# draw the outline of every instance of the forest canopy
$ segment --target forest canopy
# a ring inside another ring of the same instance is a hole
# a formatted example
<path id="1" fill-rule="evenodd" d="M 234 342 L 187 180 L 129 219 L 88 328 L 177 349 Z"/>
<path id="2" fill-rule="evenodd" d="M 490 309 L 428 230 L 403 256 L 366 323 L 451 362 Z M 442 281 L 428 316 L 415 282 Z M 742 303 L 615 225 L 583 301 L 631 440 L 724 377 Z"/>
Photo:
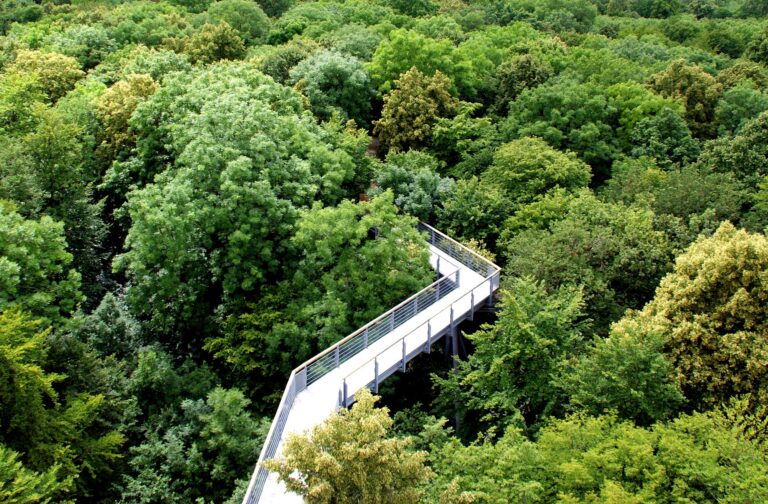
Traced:
<path id="1" fill-rule="evenodd" d="M 241 502 L 290 370 L 435 280 L 427 245 L 416 227 L 421 219 L 500 264 L 504 276 L 493 306 L 463 326 L 458 360 L 439 347 L 381 386 L 381 400 L 363 390 L 354 406 L 288 443 L 284 457 L 267 464 L 309 502 L 539 503 L 768 502 L 768 3 L 761 0 L 8 0 L 0 3 L 0 502 Z"/>

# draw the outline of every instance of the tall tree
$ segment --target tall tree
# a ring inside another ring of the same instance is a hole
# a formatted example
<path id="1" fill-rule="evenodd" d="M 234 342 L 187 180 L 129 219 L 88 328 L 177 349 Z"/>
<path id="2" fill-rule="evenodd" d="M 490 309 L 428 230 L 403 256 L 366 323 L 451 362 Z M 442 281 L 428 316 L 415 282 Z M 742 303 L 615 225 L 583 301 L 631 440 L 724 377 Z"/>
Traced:
<path id="1" fill-rule="evenodd" d="M 699 66 L 690 66 L 683 60 L 678 60 L 673 62 L 663 71 L 651 76 L 648 81 L 648 85 L 655 91 L 663 96 L 680 100 L 685 107 L 685 117 L 694 134 L 698 137 L 709 138 L 714 137 L 716 132 L 715 111 L 717 104 L 723 93 L 722 86 Z"/>
<path id="2" fill-rule="evenodd" d="M 51 323 L 59 324 L 68 316 L 73 313 L 83 298 L 80 292 L 80 274 L 71 267 L 72 255 L 66 251 L 66 244 L 63 235 L 63 225 L 46 216 L 38 220 L 27 220 L 17 213 L 6 203 L 1 203 L 0 208 L 0 278 L 0 310 L 18 305 Z"/>
<path id="3" fill-rule="evenodd" d="M 389 149 L 401 150 L 426 146 L 431 143 L 433 129 L 438 119 L 453 116 L 458 112 L 459 102 L 450 92 L 451 80 L 438 70 L 431 78 L 425 75 L 414 66 L 395 81 L 395 88 L 385 95 L 381 119 L 375 122 L 374 132 L 378 134 L 383 144 Z"/>
<path id="4" fill-rule="evenodd" d="M 497 322 L 467 336 L 476 348 L 468 360 L 460 363 L 458 371 L 445 378 L 435 378 L 440 392 L 437 401 L 449 413 L 458 403 L 463 411 L 479 415 L 482 427 L 503 428 L 509 425 L 527 426 L 536 429 L 548 417 L 557 411 L 561 402 L 555 384 L 559 369 L 568 357 L 582 346 L 584 324 L 579 321 L 583 314 L 583 299 L 580 289 L 570 286 L 548 291 L 542 283 L 528 278 L 514 279 L 502 295 L 501 310 Z"/>
<path id="5" fill-rule="evenodd" d="M 666 337 L 665 348 L 673 362 L 677 381 L 693 407 L 712 406 L 734 395 L 751 393 L 754 404 L 764 404 L 768 397 L 768 371 L 765 366 L 768 325 L 765 308 L 768 298 L 768 240 L 761 234 L 751 234 L 725 221 L 712 237 L 702 237 L 677 259 L 674 270 L 662 280 L 654 298 L 638 316 L 646 331 L 658 331 Z"/>
<path id="6" fill-rule="evenodd" d="M 393 423 L 386 408 L 374 408 L 377 399 L 365 387 L 356 396 L 356 403 L 349 409 L 334 414 L 322 424 L 317 426 L 306 436 L 290 435 L 283 449 L 283 455 L 281 459 L 267 461 L 264 466 L 277 473 L 288 489 L 304 497 L 309 504 L 351 504 L 356 502 L 406 504 L 419 502 L 422 493 L 417 485 L 429 479 L 432 471 L 424 465 L 426 453 L 409 451 L 410 439 L 388 437 Z"/>

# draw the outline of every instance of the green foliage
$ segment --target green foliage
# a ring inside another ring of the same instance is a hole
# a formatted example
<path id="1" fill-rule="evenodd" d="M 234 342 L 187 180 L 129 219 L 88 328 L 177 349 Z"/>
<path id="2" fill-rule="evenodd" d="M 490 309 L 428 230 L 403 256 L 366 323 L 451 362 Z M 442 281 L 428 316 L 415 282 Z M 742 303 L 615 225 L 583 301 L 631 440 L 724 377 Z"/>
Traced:
<path id="1" fill-rule="evenodd" d="M 60 491 L 69 492 L 69 480 L 79 476 L 75 482 L 81 491 L 87 488 L 88 483 L 96 474 L 108 472 L 110 465 L 120 458 L 119 449 L 125 439 L 118 431 L 101 429 L 94 423 L 105 401 L 101 395 L 79 394 L 66 398 L 66 404 L 53 387 L 63 376 L 46 372 L 41 366 L 46 358 L 45 332 L 39 332 L 39 321 L 32 320 L 20 310 L 14 309 L 0 313 L 0 383 L 3 393 L 0 397 L 0 442 L 24 454 L 30 469 L 50 471 L 53 466 L 56 475 L 64 482 Z"/>
<path id="2" fill-rule="evenodd" d="M 743 183 L 748 189 L 753 191 L 764 176 L 768 175 L 768 112 L 764 112 L 756 118 L 746 123 L 733 138 L 720 138 L 706 144 L 699 159 L 698 164 L 708 170 L 724 173 L 729 173 L 737 180 Z"/>
<path id="3" fill-rule="evenodd" d="M 738 60 L 734 65 L 722 71 L 717 75 L 717 79 L 723 86 L 726 91 L 748 80 L 752 81 L 758 88 L 768 86 L 768 69 L 761 65 L 747 60 Z"/>
<path id="4" fill-rule="evenodd" d="M 515 100 L 520 93 L 526 89 L 533 88 L 547 81 L 555 73 L 551 65 L 536 54 L 521 54 L 505 61 L 497 69 L 498 88 L 495 107 L 499 114 L 503 114 L 507 112 L 508 103 Z"/>
<path id="5" fill-rule="evenodd" d="M 720 137 L 732 136 L 738 133 L 747 122 L 755 118 L 768 109 L 768 96 L 765 92 L 761 92 L 753 83 L 746 81 L 724 92 L 723 98 L 719 103 L 716 113 L 718 125 L 718 133 Z"/>
<path id="6" fill-rule="evenodd" d="M 768 242 L 764 235 L 738 230 L 726 221 L 712 237 L 702 237 L 677 259 L 674 270 L 661 283 L 654 298 L 638 316 L 639 325 L 645 332 L 657 331 L 666 337 L 666 349 L 673 363 L 679 385 L 693 406 L 713 405 L 737 394 L 752 393 L 755 404 L 764 403 L 767 376 L 763 365 L 767 322 L 765 315 L 767 271 L 765 264 L 768 259 Z"/>
<path id="7" fill-rule="evenodd" d="M 265 13 L 255 2 L 246 0 L 220 0 L 213 3 L 207 10 L 207 16 L 213 25 L 224 22 L 230 25 L 239 35 L 246 45 L 256 44 L 265 39 L 269 31 L 270 26 L 269 21 Z"/>
<path id="8" fill-rule="evenodd" d="M 9 73 L 32 74 L 39 76 L 38 83 L 46 94 L 50 101 L 55 102 L 73 88 L 76 82 L 85 75 L 78 63 L 74 58 L 54 53 L 44 53 L 37 51 L 22 50 L 17 53 L 14 62 L 5 69 Z"/>
<path id="9" fill-rule="evenodd" d="M 56 480 L 57 467 L 53 467 L 43 473 L 37 473 L 26 468 L 19 459 L 19 454 L 0 444 L 0 500 L 7 502 L 34 503 L 46 504 L 54 501 L 56 494 L 60 492 L 66 484 Z"/>
<path id="10" fill-rule="evenodd" d="M 452 491 L 483 502 L 544 502 L 639 503 L 648 502 L 671 503 L 683 501 L 709 503 L 763 501 L 768 489 L 764 474 L 765 456 L 752 441 L 742 438 L 720 412 L 682 417 L 668 424 L 658 424 L 650 431 L 619 420 L 613 414 L 597 417 L 578 415 L 555 421 L 541 431 L 535 444 L 510 428 L 496 444 L 487 441 L 463 446 L 453 439 L 432 455 L 436 478 L 430 486 L 435 494 L 452 485 Z"/>
<path id="11" fill-rule="evenodd" d="M 373 83 L 382 95 L 388 94 L 393 88 L 397 87 L 397 79 L 401 79 L 415 68 L 421 73 L 431 77 L 438 72 L 445 75 L 453 83 L 449 86 L 452 93 L 459 92 L 465 96 L 473 96 L 476 91 L 473 72 L 473 65 L 470 56 L 455 50 L 450 41 L 432 39 L 412 30 L 399 29 L 391 32 L 388 40 L 383 41 L 376 50 L 367 68 Z"/>
<path id="12" fill-rule="evenodd" d="M 374 173 L 375 187 L 368 192 L 374 196 L 391 189 L 395 196 L 394 202 L 401 211 L 417 217 L 421 220 L 429 220 L 444 199 L 453 193 L 455 184 L 451 178 L 441 178 L 437 172 L 438 164 L 437 160 L 428 154 L 417 151 L 409 151 L 405 153 L 390 153 L 387 157 L 385 163 L 380 165 Z"/>
<path id="13" fill-rule="evenodd" d="M 459 178 L 467 178 L 481 173 L 491 164 L 495 150 L 501 142 L 497 124 L 488 117 L 472 117 L 472 111 L 474 107 L 462 106 L 460 111 L 454 118 L 439 118 L 433 129 L 432 150 L 435 156 L 444 161 L 450 166 L 450 173 Z"/>
<path id="14" fill-rule="evenodd" d="M 290 79 L 290 70 L 300 62 L 319 49 L 318 44 L 312 41 L 298 39 L 269 50 L 266 54 L 254 57 L 254 61 L 262 72 L 271 77 L 279 83 L 288 84 Z"/>
<path id="15" fill-rule="evenodd" d="M 744 220 L 747 228 L 751 230 L 763 230 L 765 235 L 764 229 L 768 228 L 768 177 L 765 177 L 758 187 L 758 191 L 754 196 L 754 205 L 751 210 L 746 216 Z"/>
<path id="16" fill-rule="evenodd" d="M 359 126 L 367 126 L 370 117 L 371 101 L 373 94 L 369 78 L 360 61 L 353 56 L 334 51 L 325 50 L 317 52 L 300 62 L 290 70 L 290 77 L 296 88 L 308 97 L 313 113 L 323 120 L 327 120 L 335 113 L 346 119 L 354 119 Z"/>
<path id="17" fill-rule="evenodd" d="M 93 312 L 77 320 L 72 332 L 80 339 L 87 342 L 89 347 L 95 350 L 101 355 L 115 355 L 121 358 L 126 358 L 136 354 L 141 346 L 142 340 L 140 323 L 131 314 L 123 298 L 107 292 Z"/>
<path id="18" fill-rule="evenodd" d="M 460 102 L 450 94 L 451 80 L 439 71 L 431 78 L 425 75 L 414 66 L 395 81 L 395 88 L 385 95 L 381 119 L 375 122 L 374 132 L 379 135 L 382 144 L 391 150 L 402 150 L 421 147 L 430 144 L 433 128 L 438 119 L 455 115 Z"/>
<path id="19" fill-rule="evenodd" d="M 540 137 L 556 149 L 574 151 L 598 173 L 605 170 L 610 161 L 618 155 L 619 143 L 613 130 L 619 111 L 609 103 L 604 93 L 593 85 L 580 84 L 574 81 L 563 81 L 556 83 L 542 85 L 524 92 L 513 102 L 509 105 L 509 117 L 504 126 L 511 138 L 529 136 Z"/>
<path id="20" fill-rule="evenodd" d="M 355 169 L 351 156 L 340 146 L 345 134 L 318 126 L 311 116 L 301 114 L 302 100 L 297 93 L 278 85 L 249 65 L 219 65 L 180 76 L 138 107 L 130 123 L 140 134 L 136 145 L 139 156 L 112 168 L 114 180 L 148 181 L 170 159 L 174 163 L 152 183 L 129 194 L 127 209 L 133 223 L 126 239 L 126 251 L 114 265 L 128 273 L 133 283 L 127 299 L 139 312 L 150 316 L 164 334 L 178 328 L 197 327 L 223 301 L 244 292 L 252 292 L 290 266 L 285 259 L 299 208 L 308 206 L 316 199 L 334 203 L 344 193 L 340 185 L 352 179 Z M 237 124 L 236 134 L 221 126 Z"/>
<path id="21" fill-rule="evenodd" d="M 195 13 L 200 13 L 204 11 L 212 4 L 214 0 L 172 0 L 173 4 L 183 7 L 190 12 Z"/>
<path id="22" fill-rule="evenodd" d="M 102 257 L 98 249 L 104 237 L 105 230 L 100 214 L 100 205 L 92 203 L 89 176 L 84 170 L 83 157 L 83 144 L 79 142 L 80 130 L 76 125 L 67 121 L 57 109 L 36 107 L 33 113 L 35 129 L 22 136 L 14 138 L 0 138 L 0 180 L 0 195 L 15 202 L 19 211 L 25 218 L 37 218 L 42 214 L 63 222 L 67 250 L 73 254 L 73 266 L 83 275 L 85 292 L 90 296 L 97 293 L 99 287 L 93 285 L 102 267 Z"/>
<path id="23" fill-rule="evenodd" d="M 105 23 L 109 28 L 109 34 L 121 48 L 134 44 L 140 44 L 151 47 L 160 46 L 166 39 L 179 36 L 189 32 L 191 28 L 185 12 L 164 2 L 147 2 L 142 1 L 123 3 L 110 10 L 105 16 Z M 104 63 L 108 64 L 114 54 L 104 60 Z"/>
<path id="24" fill-rule="evenodd" d="M 109 54 L 117 49 L 117 44 L 109 35 L 106 29 L 102 26 L 80 25 L 73 25 L 58 33 L 53 33 L 45 39 L 45 43 L 58 53 L 75 58 L 81 67 L 87 69 L 93 68 Z"/>
<path id="25" fill-rule="evenodd" d="M 3 11 L 0 15 L 0 34 L 4 35 L 9 27 L 13 23 L 27 23 L 36 21 L 42 17 L 44 12 L 42 6 L 29 1 L 17 0 L 18 1 L 9 2 L 4 5 Z"/>
<path id="26" fill-rule="evenodd" d="M 19 309 L 11 309 L 0 312 L 0 355 L 2 359 L 2 414 L 0 424 L 2 441 L 6 443 L 12 441 L 14 445 L 26 451 L 37 447 L 47 431 L 46 404 L 57 399 L 53 384 L 60 376 L 46 374 L 40 366 L 45 356 L 45 333 L 38 330 L 40 323 L 32 319 Z"/>
<path id="27" fill-rule="evenodd" d="M 318 351 L 335 342 L 408 296 L 432 282 L 434 273 L 429 266 L 426 244 L 417 231 L 415 218 L 399 216 L 393 202 L 393 194 L 388 191 L 369 202 L 353 203 L 345 200 L 337 207 L 323 207 L 319 203 L 303 212 L 296 225 L 295 233 L 289 244 L 297 257 L 292 275 L 284 282 L 276 286 L 264 286 L 254 302 L 228 315 L 224 332 L 220 337 L 207 336 L 205 348 L 226 364 L 237 378 L 248 383 L 250 390 L 281 393 L 271 383 L 281 379 L 296 365 Z M 261 399 L 271 402 L 280 399 L 271 396 Z M 364 291 L 355 286 L 366 285 Z"/>
<path id="28" fill-rule="evenodd" d="M 206 64 L 224 60 L 235 60 L 242 59 L 245 55 L 245 46 L 236 29 L 231 26 L 224 20 L 216 24 L 206 24 L 194 35 L 187 40 L 184 45 L 184 50 L 192 62 Z"/>
<path id="29" fill-rule="evenodd" d="M 730 173 L 712 172 L 697 165 L 663 171 L 653 164 L 641 161 L 620 163 L 615 168 L 615 175 L 605 186 L 603 196 L 610 201 L 649 206 L 656 215 L 673 215 L 687 222 L 698 215 L 702 216 L 709 211 L 714 211 L 719 220 L 739 218 L 745 197 L 739 184 Z"/>
<path id="30" fill-rule="evenodd" d="M 295 2 L 295 0 L 258 0 L 257 2 L 267 15 L 271 17 L 278 17 L 291 7 Z"/>
<path id="31" fill-rule="evenodd" d="M 165 76 L 177 71 L 190 71 L 192 67 L 187 58 L 184 54 L 180 54 L 170 50 L 150 48 L 143 46 L 138 46 L 121 60 L 122 76 L 124 78 L 132 74 L 146 74 L 156 81 L 161 81 Z"/>
<path id="32" fill-rule="evenodd" d="M 745 16 L 760 17 L 768 15 L 768 6 L 759 0 L 744 0 L 741 10 L 741 14 Z"/>
<path id="33" fill-rule="evenodd" d="M 482 183 L 477 177 L 457 181 L 455 190 L 443 199 L 442 206 L 437 212 L 438 223 L 441 229 L 455 237 L 466 240 L 470 239 L 483 240 L 489 243 L 495 241 L 500 229 L 500 224 L 509 213 L 509 206 L 506 198 L 499 188 Z"/>
<path id="34" fill-rule="evenodd" d="M 376 49 L 380 43 L 383 37 L 374 29 L 358 24 L 347 24 L 342 27 L 324 36 L 323 39 L 324 44 L 329 46 L 337 51 L 354 56 L 362 61 L 370 61 Z"/>
<path id="35" fill-rule="evenodd" d="M 469 247 L 504 263 L 506 290 L 497 322 L 470 336 L 469 360 L 441 382 L 441 414 L 465 413 L 456 429 L 471 446 L 462 446 L 433 410 L 402 414 L 403 425 L 388 435 L 418 435 L 411 447 L 430 450 L 434 480 L 388 485 L 396 475 L 379 463 L 356 471 L 383 480 L 389 494 L 361 498 L 338 492 L 328 500 L 416 500 L 429 503 L 510 502 L 607 503 L 765 502 L 767 444 L 761 286 L 762 236 L 717 227 L 726 220 L 761 234 L 768 230 L 768 65 L 764 0 L 322 0 L 185 0 L 133 1 L 5 0 L 0 11 L 0 317 L 0 468 L 0 502 L 239 502 L 286 376 L 297 364 L 434 280 L 415 217 L 428 220 Z M 431 403 L 421 363 L 396 388 L 398 409 L 416 400 Z M 675 273 L 644 312 L 624 314 L 649 302 L 676 253 L 689 271 Z M 373 201 L 357 204 L 345 200 L 368 192 Z M 673 418 L 689 408 L 711 413 Z M 442 366 L 434 353 L 428 371 Z"/>
<path id="36" fill-rule="evenodd" d="M 597 14 L 597 8 L 588 0 L 567 1 L 559 0 L 523 0 L 514 2 L 489 2 L 485 4 L 487 22 L 495 24 L 506 25 L 513 21 L 526 21 L 536 26 L 559 32 L 575 31 L 580 32 L 588 32 Z"/>
<path id="37" fill-rule="evenodd" d="M 680 123 L 679 118 L 670 117 L 672 113 L 684 113 L 683 109 L 680 104 L 670 99 L 666 99 L 654 94 L 646 88 L 637 83 L 619 83 L 606 88 L 609 103 L 619 111 L 618 127 L 616 131 L 622 150 L 627 150 L 634 136 L 638 134 L 637 130 L 651 126 L 651 130 L 665 128 L 659 124 L 671 120 L 676 124 Z M 664 133 L 670 133 L 673 128 L 669 128 Z M 679 143 L 684 141 L 676 139 Z"/>
<path id="38" fill-rule="evenodd" d="M 184 400 L 181 404 L 181 414 L 174 425 L 148 432 L 146 441 L 132 449 L 131 474 L 126 477 L 122 497 L 133 502 L 148 503 L 161 501 L 171 503 L 193 502 L 198 499 L 211 499 L 221 501 L 230 496 L 232 482 L 255 464 L 266 433 L 265 424 L 254 419 L 246 410 L 250 402 L 239 390 L 217 387 L 210 391 L 205 400 Z"/>
<path id="39" fill-rule="evenodd" d="M 0 133 L 7 134 L 16 134 L 29 132 L 37 124 L 37 117 L 34 111 L 39 110 L 39 105 L 45 98 L 45 94 L 39 82 L 39 76 L 32 74 L 4 73 L 0 75 Z"/>
<path id="40" fill-rule="evenodd" d="M 651 159 L 660 166 L 667 169 L 677 166 L 683 166 L 696 160 L 700 152 L 700 143 L 693 138 L 690 130 L 681 116 L 670 108 L 665 108 L 655 116 L 640 120 L 631 132 L 630 140 L 633 146 L 631 153 L 637 157 L 645 156 Z"/>
<path id="41" fill-rule="evenodd" d="M 117 158 L 120 153 L 131 148 L 135 142 L 135 137 L 129 130 L 129 120 L 139 104 L 156 92 L 158 86 L 148 74 L 128 74 L 125 79 L 118 82 L 111 87 L 98 98 L 95 112 L 103 128 L 102 135 L 101 155 L 105 157 L 106 163 Z"/>
<path id="42" fill-rule="evenodd" d="M 565 359 L 581 346 L 583 328 L 578 322 L 583 314 L 582 296 L 579 288 L 563 287 L 548 291 L 544 285 L 529 278 L 516 278 L 502 294 L 501 309 L 497 322 L 467 336 L 476 349 L 467 361 L 460 362 L 458 371 L 445 378 L 433 378 L 439 391 L 437 403 L 449 411 L 457 404 L 465 412 L 476 412 L 484 426 L 501 429 L 510 424 L 519 424 L 521 414 L 526 426 L 536 429 L 547 417 L 557 412 L 559 402 L 557 389 L 554 382 Z"/>
<path id="43" fill-rule="evenodd" d="M 483 174 L 481 179 L 484 183 L 498 187 L 510 204 L 519 205 L 529 203 L 541 195 L 556 187 L 573 190 L 587 186 L 591 178 L 591 168 L 572 153 L 563 153 L 554 149 L 541 139 L 527 137 L 503 145 L 495 152 L 493 164 Z"/>
<path id="44" fill-rule="evenodd" d="M 439 5 L 431 0 L 386 0 L 386 4 L 390 6 L 397 11 L 403 14 L 414 17 L 430 15 L 434 14 L 437 12 Z"/>
<path id="45" fill-rule="evenodd" d="M 748 58 L 756 62 L 764 65 L 768 64 L 768 27 L 755 36 L 747 48 L 745 55 Z"/>
<path id="46" fill-rule="evenodd" d="M 599 334 L 606 334 L 609 323 L 618 319 L 627 308 L 638 308 L 651 298 L 658 281 L 667 270 L 671 259 L 671 247 L 663 233 L 654 229 L 653 215 L 650 211 L 603 203 L 586 191 L 566 204 L 565 211 L 541 229 L 528 229 L 515 234 L 507 229 L 502 235 L 501 249 L 507 260 L 506 272 L 515 276 L 531 275 L 553 290 L 563 285 L 583 285 L 586 316 L 594 321 L 594 326 Z"/>
<path id="47" fill-rule="evenodd" d="M 670 418 L 683 401 L 683 397 L 674 379 L 672 365 L 663 352 L 666 339 L 661 333 L 641 329 L 628 317 L 613 326 L 608 338 L 596 338 L 591 347 L 573 363 L 573 367 L 563 374 L 561 385 L 570 399 L 571 405 L 595 415 L 614 410 L 620 418 L 634 420 L 636 424 L 648 426 L 657 421 Z"/>
<path id="48" fill-rule="evenodd" d="M 704 42 L 711 51 L 718 54 L 725 54 L 732 58 L 739 58 L 743 53 L 746 45 L 743 39 L 736 34 L 725 25 L 715 25 L 708 30 L 704 36 Z"/>
<path id="49" fill-rule="evenodd" d="M 715 111 L 718 102 L 722 95 L 722 86 L 699 66 L 688 66 L 684 60 L 677 60 L 669 65 L 665 70 L 650 77 L 648 83 L 651 88 L 662 96 L 669 97 L 681 101 L 685 107 L 685 117 L 691 129 L 695 136 L 707 138 L 713 137 L 716 130 Z"/>
<path id="50" fill-rule="evenodd" d="M 72 313 L 83 298 L 80 292 L 80 274 L 70 267 L 72 255 L 66 251 L 66 245 L 63 235 L 63 225 L 55 222 L 49 217 L 45 216 L 37 220 L 28 220 L 12 210 L 7 203 L 0 205 L 0 279 L 0 309 L 4 310 L 13 306 L 20 306 L 37 316 L 44 317 L 48 322 L 59 323 L 67 316 Z"/>
<path id="51" fill-rule="evenodd" d="M 398 215 L 391 192 L 387 192 L 371 201 L 355 204 L 347 200 L 334 207 L 323 208 L 321 204 L 316 204 L 301 216 L 292 242 L 301 253 L 298 269 L 293 279 L 293 287 L 303 293 L 302 312 L 317 319 L 322 345 L 331 344 L 355 328 L 372 319 L 408 295 L 416 292 L 432 281 L 434 273 L 429 266 L 427 246 L 422 237 L 416 230 L 416 218 Z M 323 329 L 321 320 L 343 319 L 342 325 L 335 329 L 331 323 Z M 377 229 L 378 237 L 370 239 L 371 229 Z M 366 290 L 354 289 L 359 285 L 367 286 Z"/>
<path id="52" fill-rule="evenodd" d="M 417 486 L 431 477 L 431 471 L 424 464 L 426 453 L 408 451 L 411 441 L 406 438 L 387 438 L 393 422 L 389 416 L 387 408 L 373 408 L 377 399 L 364 387 L 356 396 L 357 402 L 348 410 L 342 410 L 311 430 L 307 436 L 289 435 L 283 450 L 283 458 L 266 462 L 265 467 L 277 473 L 288 489 L 303 496 L 308 503 L 340 503 L 369 502 L 373 504 L 394 503 L 401 504 L 418 503 L 422 493 Z"/>

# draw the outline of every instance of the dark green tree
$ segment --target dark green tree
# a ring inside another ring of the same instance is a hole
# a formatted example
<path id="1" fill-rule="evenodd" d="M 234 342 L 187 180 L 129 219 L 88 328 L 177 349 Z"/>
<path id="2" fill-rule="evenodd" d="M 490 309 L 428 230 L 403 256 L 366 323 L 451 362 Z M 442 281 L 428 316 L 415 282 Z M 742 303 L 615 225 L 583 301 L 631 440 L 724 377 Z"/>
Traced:
<path id="1" fill-rule="evenodd" d="M 437 402 L 444 412 L 450 414 L 457 403 L 466 416 L 467 412 L 479 415 L 482 427 L 500 429 L 510 425 L 528 426 L 536 430 L 548 416 L 557 413 L 562 402 L 555 384 L 560 368 L 567 358 L 583 345 L 583 324 L 578 323 L 583 314 L 583 299 L 579 288 L 565 287 L 550 291 L 541 283 L 528 278 L 515 278 L 502 295 L 501 309 L 497 322 L 467 336 L 476 348 L 467 361 L 460 362 L 458 370 L 445 378 L 433 377 L 439 392 Z"/>
<path id="2" fill-rule="evenodd" d="M 652 75 L 647 82 L 650 88 L 663 96 L 673 98 L 681 101 L 685 107 L 685 117 L 694 135 L 698 137 L 709 138 L 713 137 L 716 131 L 715 110 L 718 102 L 722 96 L 722 86 L 699 66 L 690 66 L 683 60 L 678 60 L 673 62 L 662 72 Z"/>
<path id="3" fill-rule="evenodd" d="M 206 13 L 212 24 L 217 24 L 224 21 L 235 30 L 246 45 L 256 45 L 266 38 L 270 25 L 268 18 L 262 9 L 254 1 L 240 0 L 219 0 L 210 5 Z"/>
<path id="4" fill-rule="evenodd" d="M 374 96 L 369 77 L 358 59 L 347 54 L 326 50 L 315 53 L 299 63 L 290 70 L 290 77 L 296 88 L 309 98 L 311 108 L 314 114 L 323 120 L 327 120 L 335 113 L 346 119 L 354 119 L 359 126 L 367 126 L 370 119 L 371 109 L 371 101 Z"/>

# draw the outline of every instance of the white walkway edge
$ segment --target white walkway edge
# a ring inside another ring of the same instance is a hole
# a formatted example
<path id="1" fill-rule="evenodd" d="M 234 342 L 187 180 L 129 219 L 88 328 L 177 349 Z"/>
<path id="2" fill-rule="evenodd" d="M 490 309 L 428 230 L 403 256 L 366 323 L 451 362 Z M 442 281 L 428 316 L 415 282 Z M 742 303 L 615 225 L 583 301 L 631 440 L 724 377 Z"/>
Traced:
<path id="1" fill-rule="evenodd" d="M 283 484 L 277 481 L 277 477 L 260 467 L 261 461 L 281 455 L 284 440 L 291 433 L 302 433 L 321 423 L 340 407 L 348 407 L 354 400 L 354 393 L 367 386 L 377 391 L 379 382 L 398 370 L 404 370 L 406 363 L 419 354 L 429 350 L 432 344 L 444 335 L 453 333 L 457 324 L 463 319 L 472 317 L 476 308 L 488 300 L 499 285 L 499 267 L 425 224 L 418 227 L 429 234 L 431 266 L 442 275 L 439 280 L 330 348 L 298 367 L 290 375 L 286 389 L 243 500 L 244 504 L 269 503 L 302 503 L 303 499 L 296 494 L 287 492 Z"/>

